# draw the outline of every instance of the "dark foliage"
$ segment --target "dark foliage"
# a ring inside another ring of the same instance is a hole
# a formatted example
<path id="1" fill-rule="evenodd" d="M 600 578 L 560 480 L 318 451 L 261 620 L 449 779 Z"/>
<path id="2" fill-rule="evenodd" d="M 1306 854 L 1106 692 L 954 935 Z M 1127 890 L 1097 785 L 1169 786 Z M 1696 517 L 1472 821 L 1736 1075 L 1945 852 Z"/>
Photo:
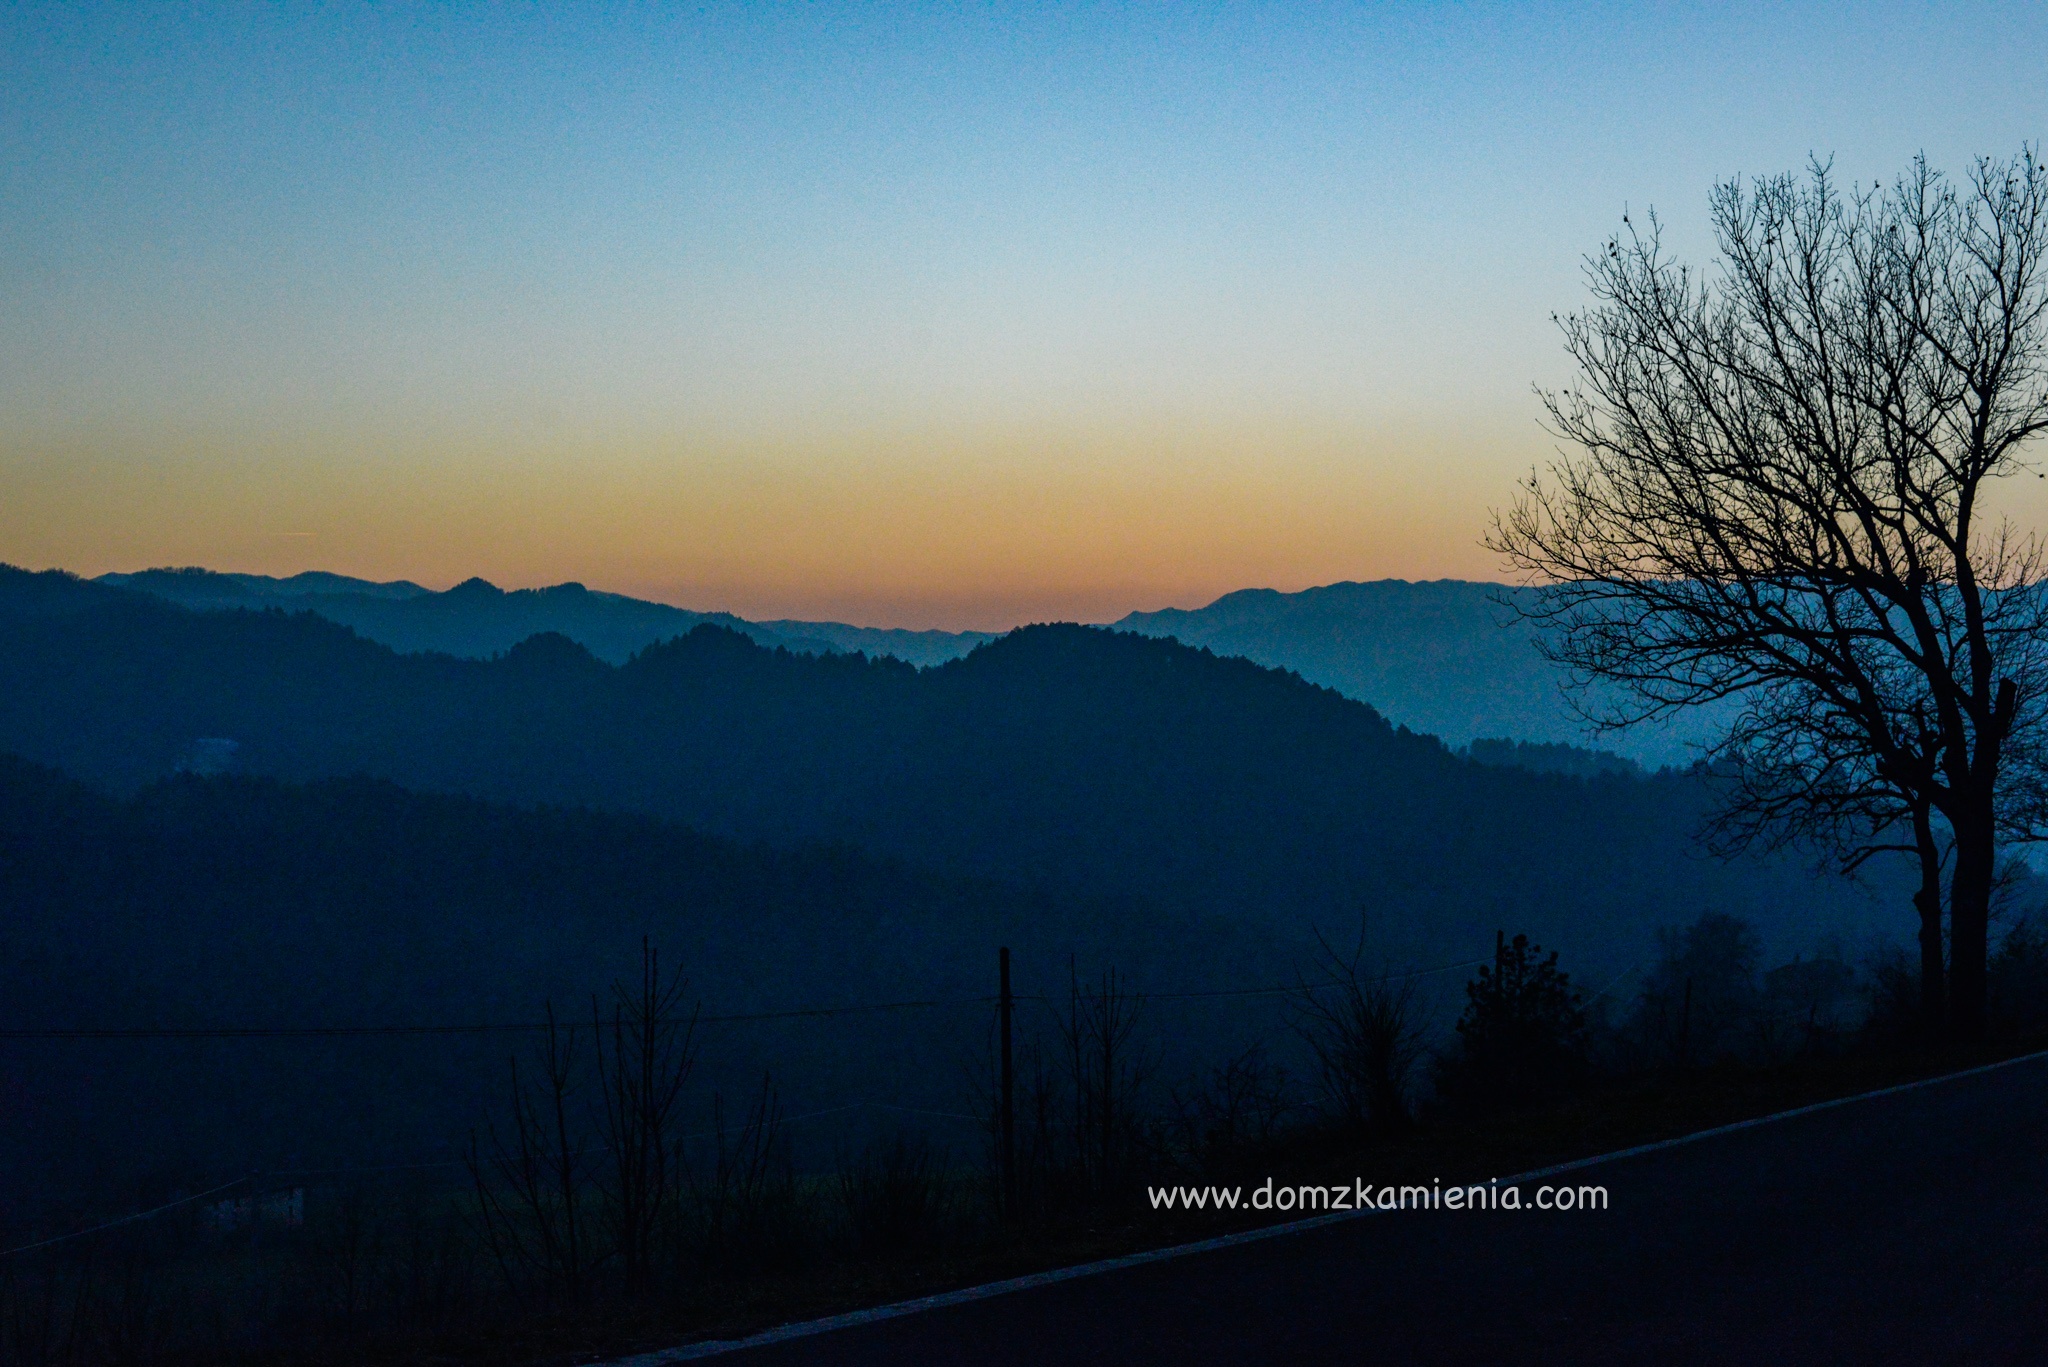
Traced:
<path id="1" fill-rule="evenodd" d="M 1510 915 L 1553 944 L 1625 954 L 1644 928 L 1707 900 L 1757 915 L 1860 916 L 1862 894 L 1789 866 L 1715 865 L 1692 858 L 1689 838 L 1707 804 L 1699 781 L 1681 776 L 1587 782 L 1462 762 L 1435 740 L 1393 728 L 1370 708 L 1287 674 L 1160 640 L 1067 625 L 1022 629 L 950 664 L 921 672 L 894 660 L 784 654 L 710 625 L 611 667 L 560 636 L 536 636 L 493 661 L 398 655 L 311 614 L 186 611 L 151 597 L 56 576 L 0 571 L 0 746 L 102 785 L 130 791 L 174 771 L 201 739 L 233 739 L 239 771 L 299 781 L 357 774 L 500 801 L 605 807 L 683 821 L 709 833 L 754 842 L 842 841 L 932 867 L 1046 883 L 1281 928 L 1297 944 L 1312 924 L 1337 924 L 1370 895 L 1394 960 L 1417 963 L 1468 956 L 1496 920 Z"/>
<path id="2" fill-rule="evenodd" d="M 1705 913 L 1687 927 L 1659 929 L 1659 957 L 1644 986 L 1634 1026 L 1655 1059 L 1682 1068 L 1743 1056 L 1757 1048 L 1756 1026 L 1762 1014 L 1757 974 L 1762 960 L 1762 948 L 1754 925 L 1724 913 Z"/>
<path id="3" fill-rule="evenodd" d="M 1642 766 L 1622 756 L 1605 751 L 1558 743 L 1538 743 L 1505 739 L 1473 739 L 1464 752 L 1474 762 L 1499 767 L 1511 767 L 1583 778 L 1614 777 L 1643 777 Z"/>
<path id="4" fill-rule="evenodd" d="M 1493 965 L 1481 967 L 1466 988 L 1467 1005 L 1457 1024 L 1458 1045 L 1439 1070 L 1438 1090 L 1443 1100 L 1454 1109 L 1495 1110 L 1551 1099 L 1568 1093 L 1583 1081 L 1587 1071 L 1588 1027 L 1582 997 L 1559 966 L 1556 951 L 1547 955 L 1523 933 L 1509 940 L 1499 935 Z"/>
<path id="5" fill-rule="evenodd" d="M 585 1002 L 639 959 L 641 935 L 654 934 L 712 1005 L 726 1012 L 905 998 L 961 998 L 965 1011 L 878 1015 L 832 1030 L 806 1022 L 706 1027 L 704 1090 L 749 1088 L 770 1065 L 814 1105 L 867 1096 L 950 1108 L 959 1021 L 979 1023 L 991 942 L 1005 938 L 1049 977 L 1070 946 L 1114 944 L 1132 957 L 1213 962 L 1229 956 L 1226 942 L 1184 918 L 904 869 L 841 848 L 786 852 L 737 846 L 650 818 L 572 811 L 522 811 L 355 778 L 297 786 L 243 777 L 171 779 L 124 800 L 101 796 L 54 773 L 0 755 L 0 1026 L 8 1029 L 435 1025 L 539 1020 L 544 1002 Z M 83 1186 L 114 1207 L 147 1205 L 175 1187 L 203 1188 L 207 1174 L 446 1159 L 460 1173 L 453 1141 L 502 1105 L 508 1060 L 537 1034 L 263 1040 L 13 1041 L 0 1054 L 0 1226 L 18 1230 L 24 1203 Z M 599 1064 L 586 1011 L 575 1012 L 576 1122 L 598 1106 Z M 635 1125 L 639 1079 L 615 1077 L 620 1028 L 632 1056 L 634 1022 L 605 1005 L 603 1064 Z M 541 1081 L 545 1060 L 528 1059 L 524 1077 Z M 500 1135 L 515 1155 L 519 1136 L 508 1122 Z"/>
<path id="6" fill-rule="evenodd" d="M 1990 964 L 1991 1004 L 1994 1024 L 2007 1031 L 2034 1031 L 2048 1024 L 2048 930 L 2043 930 L 2038 913 L 2018 919 L 2006 932 Z"/>
<path id="7" fill-rule="evenodd" d="M 1757 1032 L 1760 1048 L 1766 1057 L 1817 1052 L 1842 1043 L 1858 1019 L 1859 994 L 1856 971 L 1839 957 L 1823 955 L 1783 964 L 1764 973 L 1760 1008 L 1762 1013 Z"/>

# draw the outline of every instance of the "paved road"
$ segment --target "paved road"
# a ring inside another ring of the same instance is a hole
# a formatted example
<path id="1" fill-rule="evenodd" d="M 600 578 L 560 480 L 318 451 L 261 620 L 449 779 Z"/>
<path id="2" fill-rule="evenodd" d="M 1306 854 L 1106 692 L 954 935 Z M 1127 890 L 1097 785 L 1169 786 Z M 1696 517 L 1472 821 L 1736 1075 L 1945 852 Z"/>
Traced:
<path id="1" fill-rule="evenodd" d="M 1593 1363 L 2048 1363 L 2048 1062 L 2036 1061 L 1601 1165 L 1555 1180 L 1606 1184 L 1612 1205 L 1606 1213 L 1392 1213 L 735 1353 L 713 1361 L 751 1367 L 788 1364 Z"/>

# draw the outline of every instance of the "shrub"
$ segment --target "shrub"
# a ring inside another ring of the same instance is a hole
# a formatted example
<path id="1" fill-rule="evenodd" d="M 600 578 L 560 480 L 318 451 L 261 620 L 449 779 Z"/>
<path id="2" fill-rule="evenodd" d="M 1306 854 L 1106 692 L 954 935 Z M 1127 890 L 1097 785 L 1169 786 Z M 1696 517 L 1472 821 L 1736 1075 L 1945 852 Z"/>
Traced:
<path id="1" fill-rule="evenodd" d="M 1757 975 L 1762 946 L 1753 925 L 1724 913 L 1706 913 L 1684 929 L 1666 928 L 1658 932 L 1660 955 L 1638 1003 L 1633 1030 L 1653 1058 L 1663 1058 L 1679 1068 L 1722 1061 L 1754 1050 L 1754 1028 L 1761 1015 Z"/>
<path id="2" fill-rule="evenodd" d="M 1286 1115 L 1292 1110 L 1292 1082 L 1286 1068 L 1270 1063 L 1262 1046 L 1257 1045 L 1205 1072 L 1173 1092 L 1174 1114 L 1170 1132 L 1173 1155 L 1199 1169 L 1222 1170 L 1270 1143 L 1279 1131 Z"/>
<path id="3" fill-rule="evenodd" d="M 1851 1008 L 1857 997 L 1856 975 L 1849 965 L 1832 956 L 1801 958 L 1765 973 L 1761 1015 L 1758 1025 L 1758 1039 L 1768 1053 L 1810 1052 L 1828 1047 L 1846 1033 Z"/>
<path id="4" fill-rule="evenodd" d="M 1438 1094 L 1453 1109 L 1484 1111 L 1529 1104 L 1567 1093 L 1582 1083 L 1588 1071 L 1589 1034 L 1582 996 L 1558 967 L 1556 951 L 1546 955 L 1522 933 L 1510 941 L 1498 935 L 1494 964 L 1481 967 L 1466 988 L 1467 1005 L 1457 1024 L 1458 1046 L 1438 1065 Z"/>
<path id="5" fill-rule="evenodd" d="M 2031 917 L 2022 917 L 2008 930 L 1989 966 L 1991 1009 L 1994 1023 L 2003 1030 L 2026 1031 L 2048 1026 L 2048 930 L 2038 927 Z"/>

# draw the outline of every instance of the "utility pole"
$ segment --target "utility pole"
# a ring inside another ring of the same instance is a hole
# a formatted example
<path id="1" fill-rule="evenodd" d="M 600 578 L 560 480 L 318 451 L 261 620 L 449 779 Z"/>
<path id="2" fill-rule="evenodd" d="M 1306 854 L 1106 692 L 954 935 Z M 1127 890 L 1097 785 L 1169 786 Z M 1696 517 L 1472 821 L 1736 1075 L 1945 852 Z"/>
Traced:
<path id="1" fill-rule="evenodd" d="M 1003 1209 L 1005 1218 L 1014 1220 L 1018 1214 L 1014 1125 L 1013 1012 L 1009 948 L 1001 947 L 999 953 L 1000 1080 L 1000 1159 Z"/>

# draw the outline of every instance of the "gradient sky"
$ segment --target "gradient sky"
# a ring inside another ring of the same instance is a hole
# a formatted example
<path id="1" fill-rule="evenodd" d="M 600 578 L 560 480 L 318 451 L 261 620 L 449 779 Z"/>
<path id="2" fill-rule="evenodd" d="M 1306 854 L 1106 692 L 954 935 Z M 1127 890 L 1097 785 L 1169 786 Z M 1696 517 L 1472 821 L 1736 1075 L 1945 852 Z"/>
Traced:
<path id="1" fill-rule="evenodd" d="M 2048 134 L 2048 6 L 772 6 L 64 6 L 0 7 L 0 561 L 94 572 L 171 563 L 276 573 L 315 568 L 443 586 L 476 573 L 508 586 L 575 580 L 695 607 L 895 625 L 996 626 L 1200 603 L 1228 589 L 1381 577 L 1498 576 L 1477 540 L 1515 475 L 1548 455 L 1530 386 L 1568 378 L 1550 315 L 1582 302 L 1579 261 L 1629 208 L 1658 207 L 1684 253 L 1702 255 L 1705 196 L 1716 178 L 1797 168 L 1818 151 L 1849 181 L 1893 177 L 1917 150 L 1952 170 Z"/>

